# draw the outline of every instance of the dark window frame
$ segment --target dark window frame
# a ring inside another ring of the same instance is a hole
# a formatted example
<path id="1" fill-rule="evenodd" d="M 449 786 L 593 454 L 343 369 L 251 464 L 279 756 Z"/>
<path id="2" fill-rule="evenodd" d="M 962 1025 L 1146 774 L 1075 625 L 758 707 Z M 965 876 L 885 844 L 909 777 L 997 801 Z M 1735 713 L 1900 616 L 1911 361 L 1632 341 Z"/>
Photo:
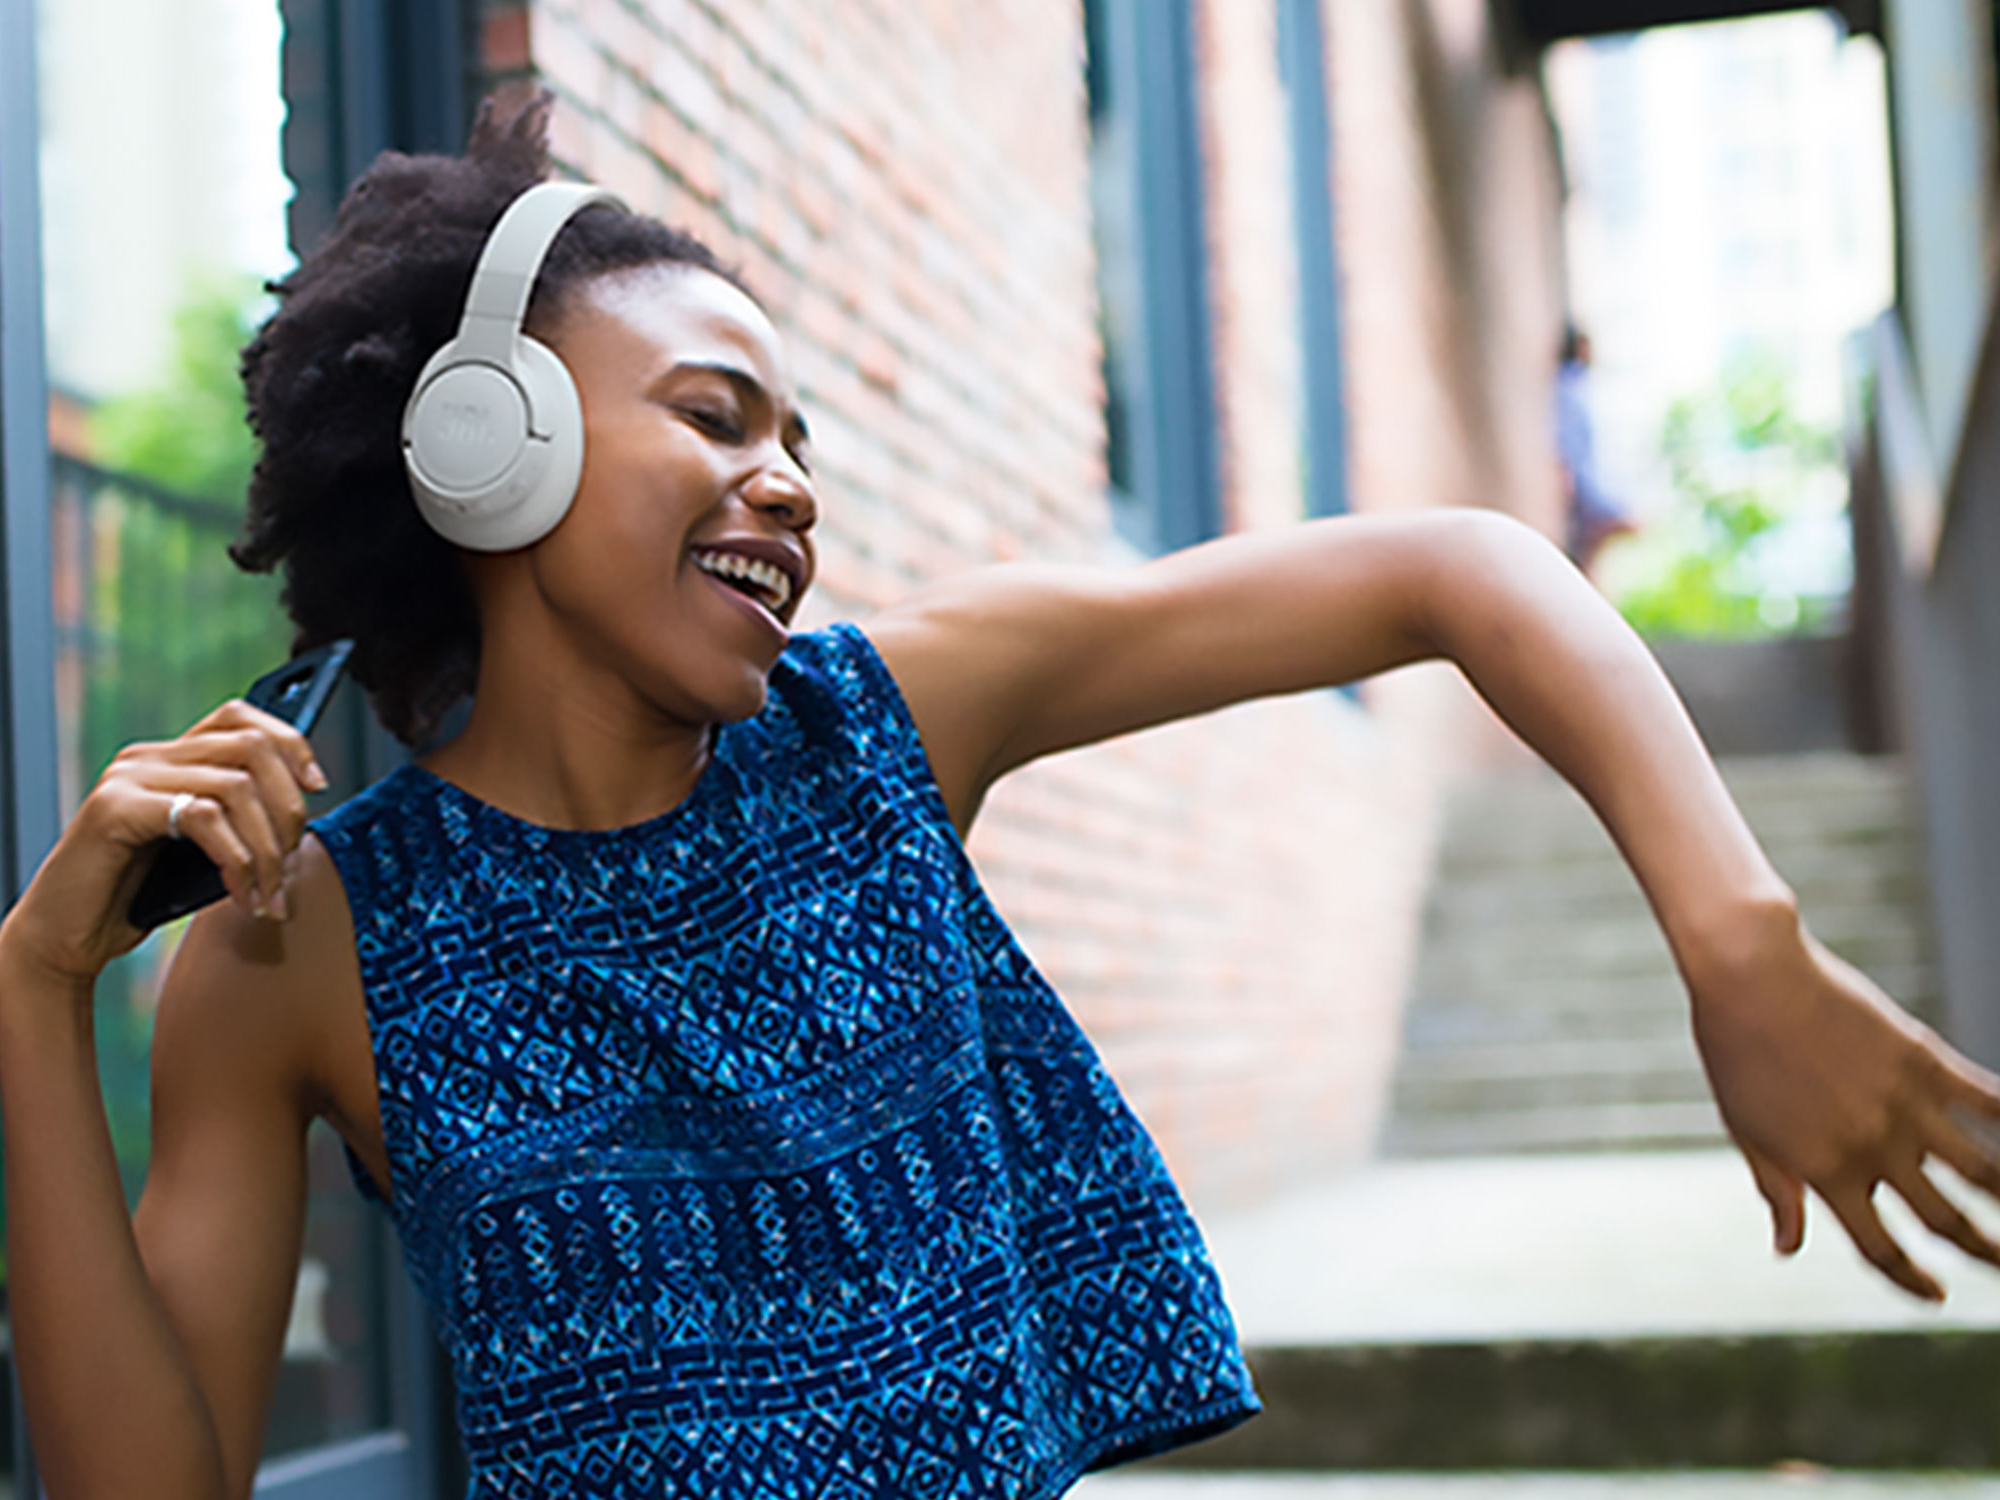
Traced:
<path id="1" fill-rule="evenodd" d="M 60 830 L 49 531 L 50 475 L 40 253 L 39 132 L 33 0 L 0 0 L 0 632 L 0 882 L 9 905 L 25 886 Z M 294 248 L 312 243 L 330 222 L 344 186 L 382 149 L 456 151 L 463 143 L 478 52 L 474 40 L 477 7 L 468 0 L 281 0 L 285 24 L 286 166 L 297 188 L 290 221 Z M 448 1405 L 444 1360 L 385 1223 L 378 1249 L 393 1272 L 387 1278 L 389 1429 L 274 1461 L 260 1470 L 257 1495 L 279 1500 L 330 1500 L 359 1493 L 386 1497 L 449 1496 L 464 1490 L 464 1467 Z M 401 760 L 401 752 L 351 695 L 343 732 L 351 765 L 369 779 Z M 41 1492 L 16 1380 L 10 1379 L 10 1421 L 17 1491 L 26 1498 Z"/>
<path id="2" fill-rule="evenodd" d="M 1111 434 L 1129 458 L 1129 484 L 1112 486 L 1113 516 L 1120 532 L 1144 553 L 1165 553 L 1217 536 L 1224 529 L 1207 242 L 1207 216 L 1192 0 L 1085 0 L 1089 74 L 1095 106 L 1111 113 L 1132 154 L 1121 210 L 1133 227 L 1132 264 L 1119 269 L 1136 280 L 1136 328 L 1126 347 L 1106 349 L 1107 400 L 1122 393 L 1121 413 L 1107 406 L 1107 422 L 1120 421 L 1124 430 Z"/>
<path id="3" fill-rule="evenodd" d="M 11 907 L 57 836 L 59 800 L 48 513 L 50 485 L 40 247 L 38 83 L 32 0 L 0 0 L 0 555 L 0 674 L 0 772 L 6 779 L 0 810 L 4 896 Z M 10 1420 L 17 1492 L 34 1497 L 40 1491 L 14 1366 L 10 1359 Z"/>
<path id="4" fill-rule="evenodd" d="M 1347 427 L 1343 337 L 1332 172 L 1333 133 L 1326 65 L 1326 35 L 1320 0 L 1277 0 L 1279 65 L 1286 91 L 1299 283 L 1299 327 L 1303 367 L 1304 510 L 1309 517 L 1335 516 L 1348 512 Z"/>
<path id="5" fill-rule="evenodd" d="M 283 142 L 284 168 L 295 189 L 288 222 L 293 249 L 303 254 L 328 230 L 348 185 L 383 151 L 455 153 L 463 148 L 479 83 L 475 0 L 280 0 L 285 26 L 283 84 L 288 106 Z M 456 1427 L 448 1363 L 385 1223 L 381 1233 L 388 1291 L 388 1369 L 393 1430 L 347 1444 L 344 1464 L 322 1467 L 311 1453 L 275 1466 L 277 1483 L 257 1492 L 281 1500 L 331 1500 L 357 1493 L 378 1494 L 376 1475 L 412 1475 L 413 1491 L 448 1499 L 464 1492 L 468 1470 Z M 344 687 L 328 733 L 340 739 L 328 765 L 340 764 L 357 784 L 375 780 L 407 759 L 407 753 L 377 722 L 359 691 Z"/>

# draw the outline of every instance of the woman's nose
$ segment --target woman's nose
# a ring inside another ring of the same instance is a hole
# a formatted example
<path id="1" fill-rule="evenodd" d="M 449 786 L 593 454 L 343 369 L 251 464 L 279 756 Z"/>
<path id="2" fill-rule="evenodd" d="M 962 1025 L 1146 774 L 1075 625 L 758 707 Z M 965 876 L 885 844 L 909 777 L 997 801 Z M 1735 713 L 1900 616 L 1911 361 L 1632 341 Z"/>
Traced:
<path id="1" fill-rule="evenodd" d="M 777 516 L 789 529 L 802 532 L 810 529 L 817 520 L 817 502 L 811 485 L 788 463 L 784 465 L 766 465 L 749 481 L 744 490 L 746 501 L 757 510 Z"/>

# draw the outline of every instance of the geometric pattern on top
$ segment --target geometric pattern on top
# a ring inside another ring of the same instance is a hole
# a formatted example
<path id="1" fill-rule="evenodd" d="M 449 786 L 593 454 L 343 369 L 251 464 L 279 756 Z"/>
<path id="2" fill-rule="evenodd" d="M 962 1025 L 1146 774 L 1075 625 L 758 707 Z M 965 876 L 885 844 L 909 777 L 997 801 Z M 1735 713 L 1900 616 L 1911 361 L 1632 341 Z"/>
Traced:
<path id="1" fill-rule="evenodd" d="M 1217 1432 L 1258 1410 L 1215 1271 L 1160 1156 L 1083 1035 L 989 903 L 954 832 L 899 690 L 860 630 L 839 626 L 794 639 L 774 670 L 764 711 L 725 727 L 690 797 L 658 818 L 616 831 L 553 830 L 521 821 L 410 765 L 314 824 L 347 889 L 360 959 L 393 1195 L 386 1206 L 453 1363 L 473 1499 L 1038 1500 L 1063 1494 L 1081 1473 Z M 349 1158 L 357 1185 L 379 1203 L 365 1169 Z"/>

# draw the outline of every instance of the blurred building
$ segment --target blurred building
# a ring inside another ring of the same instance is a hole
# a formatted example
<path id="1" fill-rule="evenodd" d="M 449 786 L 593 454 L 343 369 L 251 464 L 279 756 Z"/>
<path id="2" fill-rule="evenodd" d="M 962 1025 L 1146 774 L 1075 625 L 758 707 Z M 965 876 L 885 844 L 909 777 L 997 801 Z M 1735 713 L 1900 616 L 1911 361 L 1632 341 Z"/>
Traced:
<path id="1" fill-rule="evenodd" d="M 1567 169 L 1566 233 L 1572 314 L 1595 336 L 1593 391 L 1605 483 L 1642 517 L 1661 518 L 1677 503 L 1662 438 L 1674 403 L 1717 396 L 1733 373 L 1755 366 L 1783 380 L 1790 417 L 1819 432 L 1839 431 L 1848 394 L 1845 344 L 1889 305 L 1894 296 L 1894 241 L 1884 56 L 1874 36 L 1852 34 L 1832 13 L 1803 11 L 1721 24 L 1680 27 L 1556 46 L 1546 66 Z M 1785 536 L 1768 539 L 1762 569 L 1785 594 L 1844 594 L 1851 574 L 1839 476 L 1829 468 L 1829 491 L 1790 519 Z"/>
<path id="2" fill-rule="evenodd" d="M 48 438 L 86 429 L 77 404 L 157 380 L 186 279 L 205 266 L 276 269 L 274 159 L 289 179 L 291 242 L 311 242 L 347 183 L 379 149 L 456 149 L 474 99 L 493 85 L 553 87 L 562 163 L 707 236 L 763 295 L 788 338 L 825 473 L 824 590 L 808 623 L 872 612 L 941 573 L 1014 558 L 1130 565 L 1157 551 L 1318 515 L 1480 504 L 1556 533 L 1563 517 L 1547 402 L 1565 299 L 1564 175 L 1538 59 L 1555 42 L 1639 27 L 1791 8 L 1736 0 L 835 0 L 283 0 L 283 72 L 272 73 L 270 0 L 48 0 L 0 8 L 0 464 L 5 502 L 6 840 L 15 889 L 53 836 L 59 797 L 54 622 L 133 619 L 89 613 L 103 571 L 47 569 L 51 533 L 114 540 L 131 559 L 134 515 L 177 548 L 220 543 L 161 485 L 48 458 Z M 1364 1155 L 1379 1128 L 1443 788 L 1458 766 L 1519 754 L 1448 668 L 1420 668 L 1360 688 L 1251 707 L 1048 762 L 996 790 L 972 850 L 997 899 L 1094 1037 L 1199 1203 L 1253 1197 Z M 1871 445 L 1861 454 L 1859 664 L 1881 741 L 1904 743 L 1924 766 L 1953 1034 L 1993 1056 L 1991 896 L 2000 889 L 2000 814 L 1980 754 L 2000 733 L 1991 574 L 2000 540 L 2000 367 L 1987 334 L 1995 199 L 1991 0 L 1846 0 L 1847 24 L 1886 39 L 1897 162 L 1899 323 L 1884 326 Z M 1718 354 L 1700 304 L 1733 299 L 1783 337 L 1792 306 L 1846 306 L 1883 252 L 1864 216 L 1841 228 L 1842 175 L 1880 174 L 1880 142 L 1848 137 L 1832 97 L 1802 133 L 1780 107 L 1792 46 L 1833 47 L 1831 26 L 1807 16 L 1764 58 L 1700 74 L 1682 35 L 1596 53 L 1593 131 L 1634 131 L 1661 94 L 1692 87 L 1723 125 L 1680 143 L 1720 184 L 1652 211 L 1590 171 L 1591 141 L 1570 141 L 1576 184 L 1601 221 L 1568 244 L 1591 316 L 1670 321 L 1692 369 Z M 281 1380 L 260 1493 L 450 1493 L 429 1353 L 376 1225 L 353 1217 L 336 1150 L 315 1160 L 313 1313 Z M 1642 221 L 1726 214 L 1740 242 L 1673 316 L 1608 288 Z M 147 681 L 131 642 L 84 631 L 83 681 L 117 713 Z M 216 624 L 208 596 L 148 605 L 176 643 Z M 328 754 L 358 777 L 383 769 L 382 741 L 358 727 Z M 276 656 L 285 633 L 267 613 L 222 644 Z M 1823 350 L 1793 349 L 1814 406 L 1831 398 Z M 1816 203 L 1834 216 L 1831 248 L 1789 228 Z M 263 182 L 253 224 L 219 182 Z M 1657 46 L 1666 73 L 1620 80 Z"/>
<path id="3" fill-rule="evenodd" d="M 289 191 L 281 160 L 280 17 L 277 0 L 177 0 L 66 0 L 40 8 L 42 238 L 49 379 L 60 390 L 91 400 L 130 391 L 167 373 L 175 315 L 204 280 L 278 275 L 289 262 L 283 211 Z"/>
<path id="4" fill-rule="evenodd" d="M 824 0 L 405 0 L 285 0 L 282 141 L 293 243 L 308 243 L 376 149 L 455 149 L 473 99 L 493 85 L 554 88 L 562 164 L 705 236 L 744 271 L 785 332 L 816 435 L 825 492 L 822 591 L 806 624 L 871 612 L 951 570 L 1020 558 L 1130 565 L 1157 551 L 1316 515 L 1486 505 L 1557 534 L 1563 503 L 1549 429 L 1549 387 L 1564 309 L 1563 184 L 1552 117 L 1535 64 L 1544 45 L 1593 30 L 1773 7 L 1557 0 Z M 995 897 L 1093 1036 L 1198 1203 L 1252 1197 L 1365 1155 L 1380 1125 L 1442 792 L 1457 766 L 1520 754 L 1449 668 L 1425 667 L 1360 687 L 1250 707 L 1045 763 L 996 789 L 971 845 Z M 55 695 L 39 671 L 52 615 L 25 559 L 47 545 L 45 384 L 40 273 L 23 263 L 14 226 L 47 221 L 50 290 L 113 232 L 139 252 L 91 276 L 105 286 L 171 243 L 167 208 L 100 230 L 90 169 L 49 157 L 43 207 L 19 187 L 40 126 L 21 116 L 18 53 L 0 55 L 0 288 L 8 340 L 0 402 L 6 468 L 12 874 L 17 881 L 52 834 L 55 777 L 29 733 Z M 1974 114 L 1905 88 L 1897 135 L 1918 164 L 1902 180 L 1974 215 L 1933 214 L 1903 240 L 1926 298 L 1912 332 L 1937 411 L 1969 409 L 1983 308 L 1990 89 Z M 381 1333 L 380 1382 L 330 1422 L 286 1428 L 271 1455 L 339 1439 L 347 1467 L 298 1468 L 295 1494 L 337 1472 L 352 1493 L 416 1494 L 439 1470 L 422 1353 L 396 1331 L 397 1282 L 361 1257 L 351 1324 Z M 1937 54 L 1979 60 L 1981 5 L 1905 0 L 1964 22 Z M 58 380 L 88 394 L 118 386 L 113 356 L 79 354 Z M 64 52 L 71 0 L 39 8 L 52 70 Z M 196 105 L 170 97 L 147 115 L 166 136 Z M 1770 166 L 1751 152 L 1742 165 L 1746 201 Z M 352 764 L 379 770 L 379 743 L 362 735 Z M 49 88 L 50 120 L 70 118 L 66 82 Z M 24 37 L 16 7 L 0 10 L 9 47 Z M 52 348 L 71 315 L 49 302 Z M 196 131 L 177 150 L 219 149 Z"/>
<path id="5" fill-rule="evenodd" d="M 294 0 L 277 9 L 267 0 L 67 0 L 39 7 L 42 301 L 55 430 L 76 458 L 86 403 L 168 378 L 173 314 L 210 273 L 281 270 L 280 207 L 298 244 L 323 229 L 343 185 L 380 145 L 451 147 L 474 97 L 495 85 L 553 87 L 561 164 L 702 235 L 743 268 L 787 335 L 826 477 L 822 588 L 807 624 L 873 611 L 941 573 L 1014 558 L 1128 564 L 1211 537 L 1334 513 L 1482 504 L 1559 525 L 1545 393 L 1561 310 L 1558 176 L 1553 136 L 1535 76 L 1505 68 L 1483 1 L 1021 0 L 1002 6 L 732 3 L 698 1 L 392 6 Z M 1251 707 L 1045 764 L 997 790 L 972 845 L 998 900 L 1095 1037 L 1196 1199 L 1245 1198 L 1361 1157 L 1379 1125 L 1430 851 L 1437 791 L 1456 759 L 1492 753 L 1502 739 L 1448 669 L 1420 669 L 1356 690 Z M 69 469 L 56 515 L 57 614 L 73 650 L 61 672 L 63 784 L 71 796 L 95 774 L 73 728 L 112 649 L 86 595 L 120 559 L 105 475 Z M 270 620 L 246 648 L 277 655 L 283 627 Z M 113 717 L 123 733 L 173 732 Z M 125 504 L 156 505 L 128 481 Z"/>
<path id="6" fill-rule="evenodd" d="M 1831 13 L 1805 11 L 1723 25 L 1684 27 L 1559 46 L 1547 67 L 1570 180 L 1566 220 L 1572 307 L 1596 336 L 1605 460 L 1628 493 L 1659 485 L 1659 430 L 1672 400 L 1714 386 L 1732 355 L 1765 355 L 1785 372 L 1800 419 L 1833 428 L 1844 416 L 1843 343 L 1890 304 L 1895 289 L 1884 58 L 1874 37 L 1850 35 Z"/>
<path id="7" fill-rule="evenodd" d="M 1560 321 L 1558 192 L 1553 139 L 1534 78 L 1504 74 L 1483 4 L 1025 0 L 1008 6 L 559 5 L 487 8 L 482 43 L 490 75 L 553 86 L 564 163 L 705 236 L 743 267 L 785 331 L 815 428 L 827 498 L 818 620 L 869 613 L 940 573 L 1015 558 L 1129 564 L 1150 551 L 1325 513 L 1487 504 L 1554 527 L 1558 502 L 1544 396 Z M 1197 1198 L 1246 1197 L 1359 1158 L 1377 1127 L 1414 942 L 1440 778 L 1485 733 L 1450 673 L 1433 669 L 1342 694 L 1260 705 L 1049 762 L 996 789 L 971 845 L 999 903 L 1066 996 Z"/>

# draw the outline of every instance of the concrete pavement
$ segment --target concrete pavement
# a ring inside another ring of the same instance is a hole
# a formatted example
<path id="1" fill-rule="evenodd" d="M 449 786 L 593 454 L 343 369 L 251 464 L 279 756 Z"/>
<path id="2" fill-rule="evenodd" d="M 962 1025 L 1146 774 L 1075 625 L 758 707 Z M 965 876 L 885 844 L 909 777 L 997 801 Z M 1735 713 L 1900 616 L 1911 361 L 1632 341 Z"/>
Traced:
<path id="1" fill-rule="evenodd" d="M 1653 1153 L 1461 1158 L 1380 1163 L 1252 1212 L 1208 1217 L 1204 1225 L 1246 1344 L 1254 1346 L 2000 1328 L 2000 1274 L 1928 1235 L 1892 1193 L 1877 1195 L 1885 1221 L 1948 1288 L 1947 1304 L 1933 1309 L 1896 1290 L 1862 1261 L 1824 1205 L 1811 1204 L 1807 1247 L 1791 1261 L 1771 1251 L 1768 1215 L 1739 1157 L 1725 1148 Z M 1942 1170 L 1939 1184 L 1999 1236 L 2000 1209 Z"/>

